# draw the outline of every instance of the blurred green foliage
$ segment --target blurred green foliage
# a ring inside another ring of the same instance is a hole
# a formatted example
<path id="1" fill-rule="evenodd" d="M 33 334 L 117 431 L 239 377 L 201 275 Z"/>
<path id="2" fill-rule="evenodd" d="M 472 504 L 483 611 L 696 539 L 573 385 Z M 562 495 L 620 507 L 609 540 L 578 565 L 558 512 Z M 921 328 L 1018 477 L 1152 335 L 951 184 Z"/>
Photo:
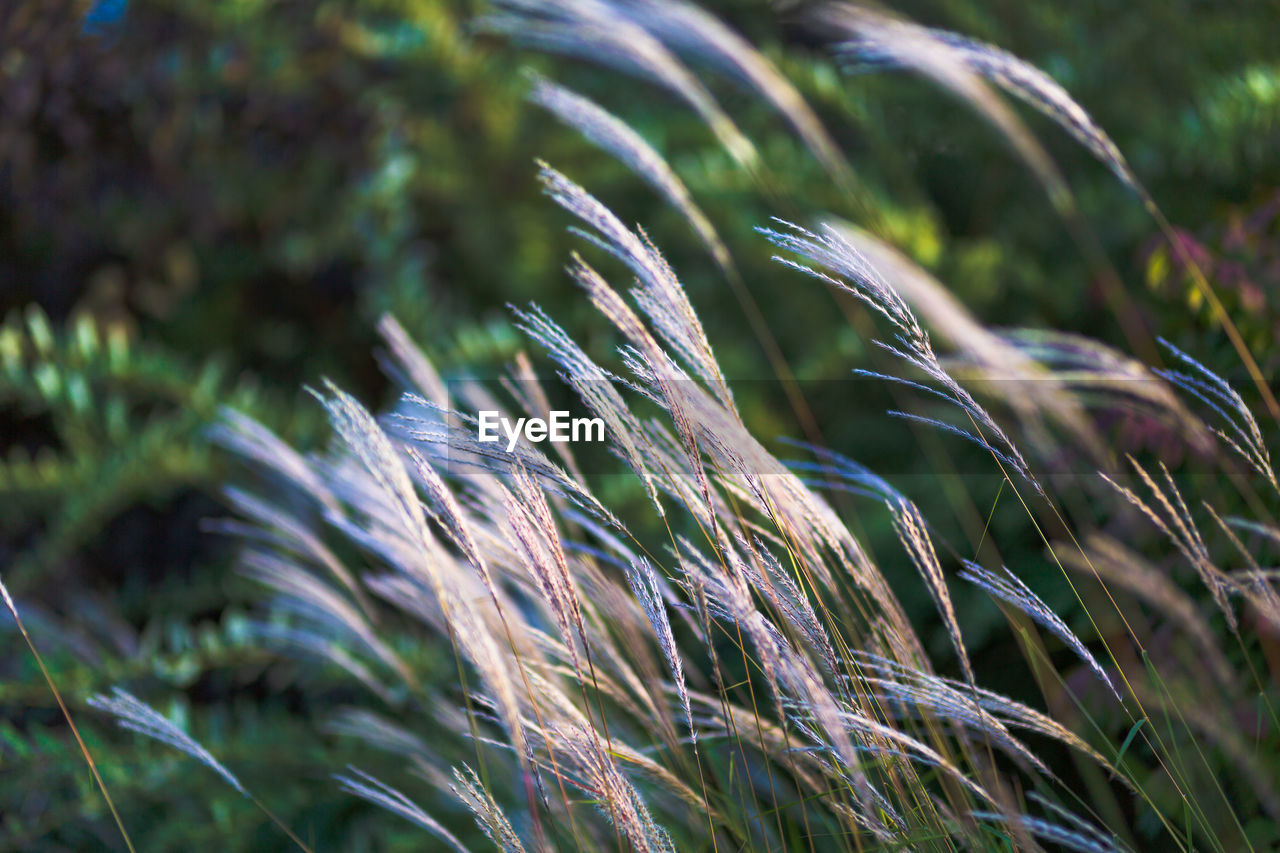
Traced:
<path id="1" fill-rule="evenodd" d="M 11 0 L 0 11 L 0 331 L 0 566 L 85 729 L 140 849 L 273 848 L 283 840 L 248 803 L 161 747 L 118 735 L 83 707 L 85 696 L 119 682 L 174 703 L 209 747 L 269 798 L 272 810 L 329 849 L 410 849 L 417 837 L 405 823 L 341 796 L 313 767 L 340 769 L 354 757 L 342 738 L 315 731 L 350 688 L 334 674 L 267 659 L 244 642 L 241 627 L 252 591 L 233 575 L 226 541 L 201 529 L 229 472 L 204 439 L 220 404 L 242 409 L 303 444 L 321 439 L 321 414 L 299 388 L 328 376 L 371 403 L 392 393 L 374 360 L 376 318 L 390 311 L 446 369 L 496 372 L 521 346 L 503 305 L 534 300 L 600 353 L 612 346 L 560 268 L 577 243 L 535 184 L 533 158 L 545 158 L 651 234 L 681 274 L 731 380 L 767 379 L 768 364 L 728 286 L 674 214 L 620 166 L 523 101 L 526 64 L 579 89 L 624 118 L 664 152 L 725 238 L 792 367 L 804 379 L 835 379 L 868 362 L 865 328 L 851 328 L 828 294 L 779 271 L 751 229 L 772 217 L 857 211 L 767 107 L 723 87 L 726 105 L 760 150 L 773 180 L 764 193 L 734 166 L 695 117 L 655 89 L 587 66 L 531 56 L 469 31 L 483 4 L 445 0 L 131 0 L 106 10 L 70 0 Z M 913 0 L 897 7 L 919 20 L 997 43 L 1048 70 L 1106 127 L 1172 219 L 1203 252 L 1251 342 L 1270 344 L 1276 335 L 1277 217 L 1260 214 L 1280 183 L 1280 78 L 1273 4 L 1151 0 L 1080 5 L 1016 0 Z M 795 9 L 725 2 L 717 9 L 779 64 L 828 124 L 895 238 L 990 323 L 1060 327 L 1118 341 L 1117 328 L 1077 247 L 1016 159 L 979 119 L 927 85 L 904 76 L 842 77 Z M 109 820 L 38 672 L 12 635 L 0 672 L 0 849 L 119 847 Z M 1187 289 L 1142 211 L 1097 163 L 1032 117 L 1069 177 L 1089 221 L 1153 327 L 1230 375 L 1236 365 L 1206 312 L 1185 312 Z M 815 413 L 831 446 L 866 458 L 914 454 L 898 430 L 868 435 L 848 413 L 883 409 L 881 391 L 860 400 L 829 400 Z M 739 400 L 758 433 L 780 432 L 779 399 L 747 390 Z M 1277 369 L 1280 353 L 1261 350 L 1264 373 Z"/>

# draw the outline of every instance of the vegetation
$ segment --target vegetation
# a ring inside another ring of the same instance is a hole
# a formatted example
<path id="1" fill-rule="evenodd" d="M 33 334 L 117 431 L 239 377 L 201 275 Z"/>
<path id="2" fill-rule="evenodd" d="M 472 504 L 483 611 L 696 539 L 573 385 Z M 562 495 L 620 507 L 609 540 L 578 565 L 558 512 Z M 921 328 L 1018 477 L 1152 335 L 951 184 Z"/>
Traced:
<path id="1" fill-rule="evenodd" d="M 5 266 L 14 308 L 0 332 L 6 605 L 25 641 L 5 662 L 0 756 L 25 782 L 0 789 L 6 844 L 14 849 L 252 847 L 582 849 L 1269 849 L 1278 843 L 1275 547 L 1275 342 L 1277 81 L 1267 16 L 1140 3 L 1113 14 L 976 4 L 913 4 L 900 11 L 967 37 L 859 7 L 708 12 L 668 2 L 217 4 L 20 2 L 3 13 Z M 475 444 L 474 413 L 496 405 L 535 417 L 565 396 L 606 421 L 613 457 L 523 444 L 510 453 Z M 379 419 L 357 400 L 396 399 Z"/>

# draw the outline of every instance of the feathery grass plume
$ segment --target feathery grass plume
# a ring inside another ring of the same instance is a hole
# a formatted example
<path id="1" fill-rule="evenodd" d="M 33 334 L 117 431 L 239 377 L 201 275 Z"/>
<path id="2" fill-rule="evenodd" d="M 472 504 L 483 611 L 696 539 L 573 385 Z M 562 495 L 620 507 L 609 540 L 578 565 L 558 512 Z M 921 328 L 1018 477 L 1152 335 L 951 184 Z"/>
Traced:
<path id="1" fill-rule="evenodd" d="M 662 155 L 629 125 L 590 100 L 566 88 L 536 76 L 530 99 L 554 114 L 563 122 L 575 128 L 590 141 L 613 156 L 647 182 L 680 213 L 703 242 L 718 265 L 727 273 L 733 266 L 729 253 L 714 227 L 694 201 L 686 186 L 670 167 Z"/>
<path id="2" fill-rule="evenodd" d="M 342 593 L 302 566 L 279 555 L 253 549 L 244 555 L 243 566 L 246 574 L 277 592 L 280 597 L 278 603 L 318 626 L 316 636 L 332 638 L 336 634 L 352 638 L 405 681 L 412 682 L 413 676 L 407 665 L 379 636 L 363 612 Z"/>
<path id="3" fill-rule="evenodd" d="M 400 816 L 416 824 L 431 833 L 457 853 L 470 853 L 469 849 L 451 833 L 402 793 L 371 776 L 353 767 L 348 767 L 350 775 L 336 774 L 334 778 L 339 782 L 343 791 L 350 793 Z"/>
<path id="4" fill-rule="evenodd" d="M 593 495 L 588 486 L 570 475 L 529 442 L 520 440 L 510 452 L 501 442 L 481 442 L 478 438 L 478 421 L 475 416 L 455 410 L 442 412 L 417 395 L 408 392 L 401 399 L 400 409 L 390 417 L 390 426 L 424 458 L 447 473 L 462 475 L 466 470 L 486 476 L 467 479 L 468 486 L 496 494 L 496 482 L 490 475 L 508 471 L 514 464 L 535 478 L 544 490 L 567 499 L 580 509 L 616 529 L 623 529 L 622 523 Z"/>
<path id="5" fill-rule="evenodd" d="M 848 37 L 837 42 L 836 54 L 868 54 L 880 63 L 909 69 L 925 77 L 968 104 L 999 131 L 1042 183 L 1053 204 L 1061 210 L 1072 207 L 1070 192 L 1056 165 L 1025 125 L 1003 100 L 966 61 L 966 57 L 925 28 L 886 13 L 850 3 L 834 3 L 819 10 L 818 19 L 822 25 Z"/>
<path id="6" fill-rule="evenodd" d="M 466 587 L 464 572 L 445 555 L 428 526 L 425 511 L 404 462 L 389 437 L 357 401 L 331 386 L 332 397 L 322 399 L 348 449 L 362 465 L 362 475 L 369 480 L 362 493 L 376 502 L 399 523 L 393 535 L 383 538 L 383 554 L 403 571 L 407 579 L 417 584 L 426 583 L 445 620 L 445 632 L 460 648 L 485 683 L 501 711 L 503 723 L 521 759 L 526 756 L 518 696 L 507 661 L 474 603 L 476 597 L 458 594 Z M 402 594 L 408 588 L 383 585 L 382 591 L 396 597 L 397 588 Z"/>
<path id="7" fill-rule="evenodd" d="M 1238 629 L 1236 617 L 1228 597 L 1231 586 L 1230 581 L 1215 564 L 1201 533 L 1167 467 L 1161 461 L 1160 468 L 1167 493 L 1132 456 L 1127 456 L 1128 461 L 1152 495 L 1156 505 L 1163 511 L 1163 515 L 1147 503 L 1132 490 L 1121 485 L 1105 474 L 1099 475 L 1153 523 L 1174 545 L 1177 550 L 1192 567 L 1204 585 L 1211 593 L 1216 604 L 1234 633 Z"/>
<path id="8" fill-rule="evenodd" d="M 1084 405 L 1135 411 L 1162 419 L 1197 451 L 1208 451 L 1213 445 L 1212 436 L 1207 426 L 1186 407 L 1159 373 L 1136 359 L 1098 342 L 1077 334 L 1037 329 L 1013 329 L 999 332 L 999 337 L 1029 358 L 1050 370 L 1057 381 Z"/>
<path id="9" fill-rule="evenodd" d="M 527 354 L 522 350 L 516 353 L 513 364 L 507 374 L 499 379 L 501 387 L 516 403 L 518 408 L 528 416 L 548 419 L 552 418 L 552 406 L 540 379 L 535 372 L 533 365 Z M 553 449 L 573 479 L 579 481 L 586 480 L 568 443 L 553 442 Z"/>
<path id="10" fill-rule="evenodd" d="M 304 457 L 269 429 L 246 415 L 224 406 L 219 413 L 219 420 L 210 430 L 211 439 L 239 456 L 257 463 L 264 470 L 271 471 L 284 478 L 286 482 L 297 483 L 300 493 L 320 503 L 326 509 L 331 510 L 337 508 L 337 502 L 327 486 Z"/>
<path id="11" fill-rule="evenodd" d="M 571 385 L 588 408 L 605 422 L 606 432 L 612 439 L 614 450 L 642 481 L 650 499 L 659 515 L 665 514 L 643 453 L 648 441 L 644 430 L 614 386 L 619 380 L 592 361 L 570 337 L 535 304 L 527 310 L 512 309 L 518 320 L 517 326 L 533 340 L 543 346 L 563 369 L 561 376 Z"/>
<path id="12" fill-rule="evenodd" d="M 224 532 L 237 534 L 247 541 L 257 540 L 263 547 L 268 546 L 282 552 L 290 552 L 309 559 L 329 572 L 355 600 L 363 614 L 372 621 L 376 621 L 372 608 L 355 577 L 312 529 L 302 520 L 241 489 L 232 487 L 224 490 L 223 494 L 234 509 L 242 515 L 252 520 L 253 524 L 223 522 L 216 526 Z"/>
<path id="13" fill-rule="evenodd" d="M 333 427 L 362 465 L 367 474 L 381 491 L 381 497 L 388 502 L 388 508 L 396 513 L 402 534 L 411 541 L 424 540 L 430 537 L 423 508 L 404 463 L 386 434 L 367 410 L 356 400 L 331 383 L 325 383 L 330 396 L 313 392 L 329 414 Z"/>
<path id="14" fill-rule="evenodd" d="M 626 566 L 627 581 L 649 620 L 663 654 L 669 666 L 688 723 L 691 739 L 696 743 L 697 735 L 694 725 L 683 668 L 664 602 L 660 584 L 650 563 L 642 557 L 638 557 Z"/>
<path id="15" fill-rule="evenodd" d="M 870 729 L 849 725 L 851 712 L 858 721 L 865 719 L 840 702 L 827 688 L 808 659 L 755 607 L 746 579 L 749 573 L 733 546 L 722 538 L 716 551 L 728 560 L 729 572 L 699 552 L 690 542 L 680 539 L 685 588 L 706 604 L 710 616 L 738 626 L 751 641 L 782 718 L 790 720 L 837 761 L 839 777 L 851 786 L 857 798 L 859 824 L 884 840 L 892 837 L 883 816 L 895 812 L 871 782 L 863 768 L 859 750 L 849 736 L 856 733 L 864 749 L 876 747 L 867 741 L 881 734 L 877 724 L 866 720 Z M 947 771 L 956 769 L 943 761 L 938 766 Z M 935 754 L 921 743 L 922 754 Z"/>
<path id="16" fill-rule="evenodd" d="M 1017 728 L 1029 731 L 1058 742 L 1089 757 L 1113 776 L 1117 775 L 1116 768 L 1094 748 L 1065 726 L 1043 713 L 992 691 L 951 679 L 944 678 L 914 669 L 884 658 L 852 649 L 850 655 L 860 669 L 873 674 L 878 674 L 897 684 L 909 686 L 916 695 L 944 697 L 948 706 L 973 702 L 979 710 L 974 714 L 989 714 L 995 721 L 993 728 Z M 1128 785 L 1128 780 L 1120 777 Z"/>
<path id="17" fill-rule="evenodd" d="M 595 734 L 587 727 L 570 724 L 553 726 L 548 733 L 581 776 L 573 783 L 593 797 L 601 812 L 639 853 L 675 853 L 668 832 L 654 820 L 640 795 L 619 769 L 609 754 L 597 748 Z"/>
<path id="18" fill-rule="evenodd" d="M 1000 48 L 945 30 L 922 27 L 899 19 L 894 25 L 927 43 L 935 53 L 944 53 L 972 72 L 990 81 L 1055 122 L 1086 148 L 1136 194 L 1145 199 L 1145 193 L 1116 145 L 1059 83 L 1035 66 Z M 851 60 L 848 67 L 852 70 L 884 68 L 891 69 L 915 67 L 908 52 L 898 43 L 878 29 L 867 28 L 853 41 L 839 45 L 838 52 Z"/>
<path id="19" fill-rule="evenodd" d="M 835 583 L 830 561 L 855 581 L 866 596 L 868 605 L 884 612 L 904 638 L 914 634 L 884 578 L 864 550 L 830 508 L 760 445 L 741 422 L 693 384 L 685 381 L 682 386 L 702 448 L 713 458 L 717 479 L 726 492 L 747 503 L 788 536 L 789 544 L 803 553 L 805 570 L 829 588 Z M 696 475 L 673 454 L 666 453 L 659 468 L 665 472 L 683 471 L 688 481 Z M 657 385 L 652 371 L 633 357 L 627 361 L 645 387 Z M 674 446 L 674 441 L 659 439 L 658 427 L 651 425 L 653 454 L 662 454 L 662 445 Z M 682 497 L 680 481 L 671 480 L 667 484 L 679 500 L 696 513 L 687 497 Z M 716 517 L 735 515 L 716 497 Z M 711 516 L 698 518 L 705 525 L 711 524 Z M 660 403 L 657 393 L 650 393 L 651 398 Z"/>
<path id="20" fill-rule="evenodd" d="M 679 537 L 680 567 L 683 572 L 681 584 L 692 599 L 704 601 L 710 616 L 738 626 L 756 647 L 757 656 L 771 690 L 780 698 L 782 693 L 779 680 L 789 663 L 784 654 L 787 642 L 772 624 L 756 608 L 744 573 L 734 570 L 727 570 L 714 560 L 704 554 L 686 538 Z M 733 568 L 740 566 L 740 560 L 729 549 L 723 552 Z"/>
<path id="21" fill-rule="evenodd" d="M 1077 853 L 1127 853 L 1128 849 L 1117 841 L 1096 831 L 1087 832 L 1078 826 L 1067 826 L 1029 815 L 1012 815 L 995 812 L 976 811 L 968 813 L 971 818 L 985 822 L 1006 823 L 1013 827 L 1027 830 L 1036 837 Z"/>
<path id="22" fill-rule="evenodd" d="M 759 51 L 712 14 L 694 5 L 674 0 L 613 0 L 612 7 L 619 13 L 639 25 L 674 50 L 711 64 L 750 86 L 784 116 L 833 178 L 845 185 L 851 185 L 852 172 L 839 148 L 794 85 Z"/>
<path id="23" fill-rule="evenodd" d="M 525 473 L 517 468 L 512 477 L 512 490 L 507 493 L 505 504 L 508 520 L 513 537 L 555 620 L 578 675 L 583 680 L 577 640 L 581 641 L 584 652 L 588 652 L 588 642 L 576 585 L 568 567 L 560 542 L 559 532 L 555 527 L 541 491 L 533 485 Z"/>
<path id="24" fill-rule="evenodd" d="M 183 753 L 210 768 L 239 793 L 247 797 L 248 793 L 237 778 L 202 746 L 174 723 L 121 688 L 115 687 L 110 695 L 98 694 L 89 699 L 90 706 L 114 716 L 121 727 L 161 742 Z"/>
<path id="25" fill-rule="evenodd" d="M 597 230 L 601 236 L 578 232 L 625 263 L 643 284 L 632 292 L 664 338 L 706 382 L 712 385 L 722 403 L 732 410 L 732 398 L 701 326 L 684 293 L 667 264 L 647 240 L 627 230 L 613 214 L 585 190 L 544 164 L 539 172 L 548 193 L 558 204 Z M 713 519 L 715 511 L 698 444 L 684 398 L 683 375 L 630 308 L 593 268 L 576 256 L 569 271 L 595 305 L 639 351 L 656 380 L 673 421 L 708 514 Z"/>
<path id="26" fill-rule="evenodd" d="M 732 397 L 699 319 L 669 265 L 643 232 L 635 233 L 626 228 L 611 211 L 578 185 L 545 164 L 540 164 L 540 177 L 546 192 L 556 203 L 598 232 L 573 231 L 621 260 L 636 276 L 641 286 L 632 291 L 632 295 L 653 324 L 658 334 L 711 389 L 726 408 L 733 410 Z M 619 306 L 615 317 L 605 306 L 616 300 L 602 300 L 596 304 L 650 361 L 656 360 L 647 341 L 648 335 L 638 321 L 629 317 L 629 310 Z M 597 288 L 580 281 L 595 301 Z M 575 266 L 581 270 L 586 265 L 579 261 Z"/>
<path id="27" fill-rule="evenodd" d="M 450 789 L 468 808 L 473 814 L 478 824 L 485 834 L 498 848 L 502 853 L 525 853 L 525 848 L 502 810 L 486 790 L 472 769 L 464 765 L 462 771 L 454 767 L 453 774 L 456 783 L 450 785 Z"/>
<path id="28" fill-rule="evenodd" d="M 438 473 L 416 448 L 406 448 L 407 455 L 415 463 L 415 470 L 435 511 L 435 516 L 453 543 L 473 566 L 496 601 L 500 594 L 479 547 L 472 534 L 461 507 Z"/>
<path id="29" fill-rule="evenodd" d="M 635 314 L 598 273 L 579 258 L 575 258 L 575 263 L 570 272 L 600 312 L 610 319 L 638 348 L 645 367 L 651 374 L 674 425 L 687 463 L 687 469 L 693 478 L 704 504 L 701 509 L 708 519 L 705 523 L 712 523 L 715 516 L 715 501 L 704 469 L 701 452 L 687 400 L 687 377 L 661 348 Z"/>
<path id="30" fill-rule="evenodd" d="M 356 707 L 341 708 L 325 723 L 324 730 L 329 733 L 345 737 L 358 738 L 368 745 L 398 756 L 414 758 L 416 767 L 424 769 L 430 768 L 436 759 L 436 752 L 429 747 L 425 739 L 384 715 Z M 439 702 L 443 703 L 443 698 L 438 698 Z"/>
<path id="31" fill-rule="evenodd" d="M 1069 828 L 1074 828 L 1084 835 L 1092 838 L 1105 845 L 1119 845 L 1122 852 L 1125 848 L 1113 833 L 1107 833 L 1078 815 L 1053 802 L 1043 795 L 1037 792 L 1028 792 L 1027 799 L 1035 803 L 1061 821 Z"/>
<path id="32" fill-rule="evenodd" d="M 966 728 L 975 741 L 990 743 L 1003 750 L 1016 761 L 1052 779 L 1053 775 L 1044 763 L 1010 733 L 1004 724 L 976 703 L 956 691 L 933 689 L 934 685 L 923 686 L 908 684 L 887 679 L 869 677 L 862 680 L 872 689 L 885 716 L 926 720 L 935 718 Z"/>
<path id="33" fill-rule="evenodd" d="M 1272 584 L 1273 579 L 1262 569 L 1253 553 L 1242 541 L 1237 532 L 1238 528 L 1220 515 L 1208 501 L 1202 501 L 1202 505 L 1249 567 L 1249 570 L 1233 572 L 1226 575 L 1234 592 L 1243 596 L 1274 629 L 1280 630 L 1280 594 Z"/>
<path id="34" fill-rule="evenodd" d="M 941 283 L 899 250 L 864 230 L 846 223 L 826 223 L 857 254 L 916 310 L 921 314 L 933 329 L 977 367 L 981 374 L 1016 412 L 1021 414 L 1028 429 L 1037 427 L 1036 416 L 1041 411 L 1055 419 L 1081 442 L 1093 442 L 1092 428 L 1073 396 L 1065 392 L 1052 376 L 993 332 L 983 327 L 961 302 Z"/>
<path id="35" fill-rule="evenodd" d="M 893 516 L 894 530 L 923 579 L 948 632 L 967 682 L 974 683 L 975 678 L 946 582 L 923 517 L 915 504 L 903 498 L 886 501 Z"/>
<path id="36" fill-rule="evenodd" d="M 749 544 L 741 534 L 735 534 L 740 549 L 751 558 L 742 563 L 749 579 L 759 594 L 772 604 L 796 630 L 821 661 L 828 675 L 834 677 L 838 671 L 837 658 L 826 629 L 822 625 L 808 597 L 778 559 L 756 535 Z M 763 565 L 763 570 L 757 567 L 757 561 Z"/>
<path id="37" fill-rule="evenodd" d="M 1280 486 L 1272 466 L 1269 452 L 1254 415 L 1242 398 L 1229 383 L 1183 351 L 1161 338 L 1160 343 L 1175 358 L 1190 369 L 1191 373 L 1172 370 L 1155 370 L 1156 374 L 1164 378 L 1205 404 L 1226 423 L 1230 433 L 1217 427 L 1212 431 L 1280 494 Z"/>
<path id="38" fill-rule="evenodd" d="M 948 775 L 979 800 L 994 805 L 997 801 L 982 786 L 965 775 L 963 771 L 937 750 L 917 738 L 855 710 L 843 709 L 840 713 L 840 717 L 847 731 L 857 734 L 863 741 L 865 749 L 873 753 L 895 754 L 904 757 L 909 761 L 934 768 Z"/>
<path id="39" fill-rule="evenodd" d="M 933 348 L 929 334 L 922 328 L 908 304 L 908 300 L 994 375 L 1015 378 L 1019 390 L 1031 390 L 1033 374 L 1025 369 L 1027 362 L 980 327 L 948 292 L 895 251 L 854 229 L 824 222 L 818 235 L 796 225 L 778 220 L 788 231 L 761 230 L 765 237 L 781 248 L 805 257 L 831 270 L 840 279 L 779 256 L 778 261 L 855 296 L 894 325 L 897 345 L 876 341 L 879 346 L 925 374 L 938 388 L 900 377 L 860 369 L 854 373 L 900 384 L 939 397 L 959 407 L 973 423 L 974 432 L 929 418 L 896 411 L 890 414 L 936 426 L 980 445 L 1038 489 L 1042 490 L 1020 451 L 994 419 L 944 368 Z"/>
<path id="40" fill-rule="evenodd" d="M 250 625 L 250 635 L 266 647 L 303 658 L 313 658 L 325 664 L 335 666 L 346 672 L 384 702 L 394 702 L 393 691 L 368 664 L 367 659 L 360 659 L 350 650 L 342 645 L 335 637 L 346 637 L 346 632 L 323 623 L 317 626 L 303 627 L 287 626 L 254 620 Z M 272 602 L 272 606 L 286 613 L 294 609 L 293 603 L 286 599 Z"/>
<path id="41" fill-rule="evenodd" d="M 895 665 L 874 656 L 858 656 L 859 663 L 866 667 L 855 676 L 859 683 L 869 688 L 877 706 L 884 715 L 927 720 L 934 717 L 968 729 L 973 739 L 997 745 L 1018 762 L 1050 778 L 1054 778 L 1048 767 L 1022 743 L 1013 736 L 1004 722 L 968 694 L 973 688 Z"/>
<path id="42" fill-rule="evenodd" d="M 407 380 L 404 385 L 415 390 L 440 409 L 448 409 L 450 405 L 448 388 L 434 367 L 427 359 L 395 318 L 388 314 L 379 318 L 378 331 L 390 349 L 394 364 L 383 364 L 394 372 L 394 365 L 398 365 Z"/>
<path id="43" fill-rule="evenodd" d="M 759 157 L 755 147 L 723 110 L 701 81 L 658 39 L 641 27 L 618 14 L 616 8 L 601 0 L 498 0 L 499 12 L 480 19 L 476 24 L 480 29 L 510 37 L 513 41 L 542 51 L 581 57 L 658 84 L 680 98 L 697 113 L 729 154 L 748 171 L 756 171 Z"/>
<path id="44" fill-rule="evenodd" d="M 1198 650 L 1197 661 L 1207 667 L 1219 684 L 1229 688 L 1237 681 L 1233 668 L 1224 655 L 1209 625 L 1193 600 L 1166 575 L 1140 555 L 1116 540 L 1102 534 L 1091 534 L 1084 542 L 1083 551 L 1068 547 L 1054 548 L 1062 555 L 1066 565 L 1082 574 L 1091 575 L 1095 572 L 1104 580 L 1130 592 L 1145 601 L 1178 626 L 1179 630 L 1194 643 Z"/>
<path id="45" fill-rule="evenodd" d="M 994 573 L 971 561 L 964 560 L 965 569 L 960 573 L 961 577 L 1020 610 L 1060 639 L 1106 684 L 1116 698 L 1120 701 L 1120 696 L 1108 675 L 1084 645 L 1057 615 L 1022 581 L 1005 566 L 1001 566 L 1001 574 Z"/>

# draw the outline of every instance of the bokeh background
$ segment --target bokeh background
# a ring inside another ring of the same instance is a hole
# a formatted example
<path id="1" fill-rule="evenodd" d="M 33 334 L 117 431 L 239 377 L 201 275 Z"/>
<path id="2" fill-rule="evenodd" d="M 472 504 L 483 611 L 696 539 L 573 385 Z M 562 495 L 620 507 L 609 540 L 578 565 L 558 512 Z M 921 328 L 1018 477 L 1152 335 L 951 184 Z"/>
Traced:
<path id="1" fill-rule="evenodd" d="M 610 348 L 601 323 L 561 269 L 578 242 L 536 183 L 535 157 L 552 163 L 651 234 L 681 275 L 756 434 L 770 437 L 791 429 L 762 344 L 751 332 L 743 304 L 679 218 L 631 174 L 526 100 L 529 68 L 576 88 L 624 118 L 665 154 L 724 237 L 792 370 L 807 382 L 837 381 L 871 364 L 867 330 L 818 286 L 779 269 L 755 229 L 776 215 L 806 222 L 821 212 L 857 218 L 858 210 L 764 104 L 719 83 L 716 90 L 777 179 L 764 190 L 736 167 L 697 119 L 664 93 L 593 66 L 532 55 L 472 27 L 484 4 L 438 0 L 6 0 L 0 7 L 0 567 L 142 850 L 277 849 L 287 841 L 250 805 L 208 773 L 161 747 L 121 733 L 83 705 L 85 697 L 122 683 L 182 722 L 318 849 L 419 850 L 423 838 L 404 821 L 340 794 L 329 775 L 353 762 L 395 781 L 405 770 L 357 749 L 327 722 L 333 710 L 363 700 L 343 675 L 263 651 L 247 634 L 260 594 L 235 572 L 235 540 L 217 532 L 222 488 L 249 476 L 209 445 L 208 429 L 224 405 L 249 413 L 305 448 L 326 439 L 323 412 L 302 388 L 328 377 L 374 408 L 391 404 L 396 390 L 378 366 L 377 318 L 390 311 L 448 375 L 495 376 L 524 345 L 505 305 L 536 301 L 589 347 Z M 911 0 L 894 7 L 918 20 L 996 43 L 1048 70 L 1105 126 L 1200 260 L 1269 377 L 1276 375 L 1280 288 L 1280 9 L 1275 2 Z M 842 76 L 796 7 L 724 1 L 708 4 L 776 61 L 825 120 L 891 235 L 988 323 L 1072 329 L 1123 346 L 1125 341 L 1077 244 L 1007 146 L 957 102 L 906 75 Z M 120 841 L 42 678 L 6 616 L 0 660 L 0 850 L 114 849 Z M 1149 327 L 1233 377 L 1236 360 L 1139 205 L 1088 155 L 1030 114 Z M 930 471 L 909 430 L 867 428 L 891 398 L 862 384 L 812 401 L 829 445 L 863 461 L 886 460 L 923 508 L 957 519 L 968 513 L 944 490 L 912 487 L 914 464 Z M 973 653 L 993 676 L 1018 653 L 1012 638 L 975 627 Z M 609 499 L 622 506 L 638 497 L 620 485 Z"/>

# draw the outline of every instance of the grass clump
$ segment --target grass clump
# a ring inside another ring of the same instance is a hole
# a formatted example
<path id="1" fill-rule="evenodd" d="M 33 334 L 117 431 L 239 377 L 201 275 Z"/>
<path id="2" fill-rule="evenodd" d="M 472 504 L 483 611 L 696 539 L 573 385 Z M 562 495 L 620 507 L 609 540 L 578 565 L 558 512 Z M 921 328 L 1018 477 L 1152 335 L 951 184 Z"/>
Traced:
<path id="1" fill-rule="evenodd" d="M 568 275 L 607 322 L 617 353 L 599 357 L 536 305 L 515 309 L 516 323 L 605 430 L 622 474 L 605 476 L 570 449 L 522 442 L 510 450 L 476 440 L 477 411 L 541 417 L 555 395 L 523 354 L 501 385 L 462 375 L 447 380 L 391 317 L 381 323 L 389 370 L 404 386 L 400 404 L 380 418 L 333 384 L 316 391 L 336 434 L 327 452 L 304 455 L 243 415 L 225 415 L 218 436 L 270 485 L 227 492 L 247 541 L 244 568 L 273 593 L 269 613 L 254 635 L 342 670 L 363 690 L 332 726 L 407 765 L 406 784 L 391 785 L 357 766 L 337 776 L 343 790 L 387 808 L 456 850 L 469 848 L 464 812 L 499 850 L 978 849 L 1266 849 L 1275 843 L 1280 801 L 1264 745 L 1274 745 L 1274 636 L 1280 625 L 1274 572 L 1257 556 L 1261 542 L 1280 542 L 1271 512 L 1279 495 L 1262 424 L 1234 386 L 1179 349 L 1166 347 L 1169 369 L 1053 159 L 1001 93 L 1011 94 L 1062 127 L 1122 180 L 1176 250 L 1183 245 L 1113 141 L 1051 78 L 999 49 L 857 6 L 831 6 L 821 19 L 853 66 L 909 68 L 959 97 L 996 128 L 1041 185 L 1106 292 L 1129 343 L 1152 364 L 1066 333 L 985 328 L 941 282 L 891 245 L 855 170 L 796 88 L 767 56 L 707 12 L 675 2 L 502 3 L 485 28 L 658 82 L 687 104 L 764 193 L 780 180 L 693 70 L 696 64 L 732 78 L 777 111 L 830 177 L 866 214 L 856 226 L 816 209 L 803 213 L 817 224 L 762 223 L 760 239 L 781 253 L 770 279 L 795 288 L 817 278 L 873 333 L 880 365 L 859 375 L 889 388 L 897 403 L 886 419 L 972 460 L 992 508 L 977 540 L 957 545 L 887 473 L 849 449 L 812 446 L 806 459 L 781 461 L 752 431 L 688 294 L 656 244 L 564 173 L 543 163 L 538 172 L 548 198 L 570 215 L 587 248 L 568 259 Z M 621 160 L 676 208 L 734 289 L 744 278 L 716 229 L 657 150 L 593 101 L 536 78 L 533 99 Z M 1177 464 L 1155 452 L 1117 453 L 1100 415 L 1178 425 L 1201 471 L 1178 483 Z M 239 789 L 239 777 L 177 727 L 124 692 L 96 704 L 205 763 Z M 1193 258 L 1181 257 L 1269 417 L 1280 415 L 1263 373 Z M 1000 607 L 1024 657 L 991 667 L 965 638 L 973 611 Z M 946 638 L 945 651 L 919 628 L 903 596 L 917 582 Z M 1036 691 L 991 690 L 983 681 L 1013 667 Z M 1039 560 L 1003 560 L 1006 540 L 1032 541 Z M 887 526 L 900 547 L 872 549 L 864 526 Z M 792 393 L 797 382 L 781 356 L 772 366 Z M 1244 736 L 1237 719 L 1254 702 L 1254 733 Z M 806 422 L 802 395 L 788 393 L 799 422 Z M 611 281 L 621 273 L 634 281 L 625 295 Z"/>

